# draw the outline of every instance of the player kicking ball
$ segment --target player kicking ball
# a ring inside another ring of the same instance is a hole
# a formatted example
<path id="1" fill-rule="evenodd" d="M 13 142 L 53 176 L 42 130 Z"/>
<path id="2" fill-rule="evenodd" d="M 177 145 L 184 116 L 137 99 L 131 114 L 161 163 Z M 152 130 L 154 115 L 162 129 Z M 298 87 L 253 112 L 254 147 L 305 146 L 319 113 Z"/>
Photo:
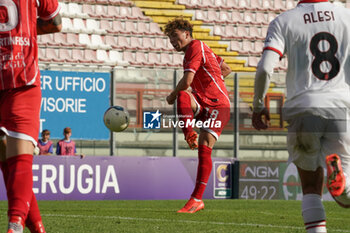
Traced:
<path id="1" fill-rule="evenodd" d="M 288 58 L 288 69 L 286 78 L 287 98 L 283 110 L 283 119 L 288 122 L 288 129 L 287 144 L 289 155 L 289 162 L 293 162 L 297 167 L 301 182 L 303 195 L 302 202 L 302 215 L 306 231 L 310 233 L 327 233 L 325 211 L 322 201 L 322 196 L 324 177 L 324 166 L 327 166 L 327 178 L 326 185 L 337 203 L 344 207 L 350 207 L 350 120 L 349 116 L 350 96 L 350 50 L 349 46 L 350 30 L 350 10 L 330 3 L 326 0 L 303 0 L 293 9 L 281 14 L 270 23 L 264 46 L 264 51 L 256 73 L 255 82 L 254 108 L 252 122 L 253 126 L 259 130 L 269 127 L 261 120 L 264 116 L 269 120 L 269 114 L 264 105 L 264 98 L 268 88 L 271 75 L 279 60 L 286 54 Z"/>
<path id="2" fill-rule="evenodd" d="M 191 150 L 198 148 L 198 167 L 195 187 L 190 199 L 178 213 L 194 213 L 205 208 L 202 199 L 212 168 L 211 154 L 214 145 L 230 118 L 230 102 L 223 78 L 229 74 L 231 70 L 221 57 L 217 56 L 208 46 L 201 41 L 193 39 L 192 35 L 193 27 L 188 21 L 181 18 L 177 18 L 167 23 L 164 32 L 169 38 L 171 43 L 176 50 L 185 52 L 184 63 L 183 61 L 184 75 L 175 88 L 166 99 L 169 105 L 173 105 L 177 99 L 177 105 L 179 120 L 184 122 L 185 127 L 182 128 L 186 140 Z M 209 124 L 201 128 L 199 136 L 193 129 L 192 124 L 188 124 L 194 120 L 203 121 L 201 122 L 210 121 Z"/>

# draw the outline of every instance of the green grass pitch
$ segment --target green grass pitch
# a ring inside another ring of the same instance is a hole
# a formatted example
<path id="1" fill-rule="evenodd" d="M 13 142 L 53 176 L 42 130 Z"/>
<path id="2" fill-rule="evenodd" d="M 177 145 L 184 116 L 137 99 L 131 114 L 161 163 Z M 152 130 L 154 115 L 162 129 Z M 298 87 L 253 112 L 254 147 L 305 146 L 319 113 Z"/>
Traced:
<path id="1" fill-rule="evenodd" d="M 103 233 L 126 232 L 159 232 L 163 233 L 184 232 L 209 232 L 262 233 L 305 233 L 301 215 L 301 201 L 263 200 L 205 200 L 205 209 L 194 214 L 179 214 L 175 212 L 184 205 L 185 200 L 170 200 L 168 201 L 38 201 L 47 233 Z M 335 202 L 324 202 L 326 210 L 328 232 L 350 232 L 350 209 L 344 209 L 337 206 Z M 7 221 L 6 214 L 8 202 L 0 201 L 0 232 L 6 232 Z M 30 232 L 25 229 L 25 233 Z"/>

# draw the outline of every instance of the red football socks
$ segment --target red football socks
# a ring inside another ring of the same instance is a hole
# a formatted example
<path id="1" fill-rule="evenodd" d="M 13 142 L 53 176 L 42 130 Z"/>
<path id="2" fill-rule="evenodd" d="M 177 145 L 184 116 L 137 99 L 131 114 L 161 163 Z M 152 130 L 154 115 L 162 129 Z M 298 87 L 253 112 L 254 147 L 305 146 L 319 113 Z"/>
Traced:
<path id="1" fill-rule="evenodd" d="M 212 167 L 212 162 L 211 158 L 212 148 L 209 147 L 204 145 L 199 145 L 198 150 L 198 158 L 199 156 L 197 175 L 195 188 L 191 196 L 194 198 L 199 199 L 201 200 L 211 173 Z"/>
<path id="2" fill-rule="evenodd" d="M 179 91 L 177 97 L 177 112 L 179 116 L 179 120 L 184 122 L 186 126 L 186 122 L 190 121 L 194 118 L 194 114 L 192 109 L 191 106 L 191 99 L 190 95 L 187 92 L 183 91 Z M 188 133 L 193 131 L 193 129 L 191 126 L 187 126 L 189 127 L 182 127 L 183 132 L 185 136 L 185 140 Z"/>
<path id="3" fill-rule="evenodd" d="M 11 219 L 12 216 L 18 216 L 25 220 L 29 211 L 32 200 L 33 193 L 32 188 L 33 183 L 32 176 L 32 166 L 33 156 L 29 154 L 22 154 L 17 156 L 7 159 L 8 171 L 7 186 L 8 206 L 8 215 Z"/>

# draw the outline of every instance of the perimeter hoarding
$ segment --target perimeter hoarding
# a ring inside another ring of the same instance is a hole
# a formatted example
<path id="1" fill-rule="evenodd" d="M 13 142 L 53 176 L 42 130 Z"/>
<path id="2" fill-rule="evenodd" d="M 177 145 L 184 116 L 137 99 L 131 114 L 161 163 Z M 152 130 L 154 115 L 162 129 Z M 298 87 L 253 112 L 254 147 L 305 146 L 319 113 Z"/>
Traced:
<path id="1" fill-rule="evenodd" d="M 84 158 L 65 156 L 35 156 L 33 164 L 33 190 L 38 200 L 156 200 L 179 199 L 189 199 L 195 185 L 197 167 L 198 163 L 196 158 L 152 157 L 113 157 L 93 156 Z M 232 192 L 230 182 L 232 181 L 230 167 L 234 160 L 221 158 L 213 158 L 214 166 L 205 192 L 203 197 L 207 199 L 218 198 L 231 198 L 230 193 Z M 0 172 L 0 200 L 6 199 L 6 195 L 2 175 Z"/>
<path id="2" fill-rule="evenodd" d="M 294 200 L 302 200 L 302 193 L 299 175 L 298 175 L 296 166 L 293 164 L 288 164 L 284 161 L 240 161 L 239 193 L 239 199 L 271 199 Z M 323 192 L 323 200 L 333 200 L 333 199 L 325 186 Z M 326 169 L 324 173 L 326 175 Z"/>
<path id="3" fill-rule="evenodd" d="M 63 129 L 66 127 L 72 127 L 72 138 L 81 139 L 94 140 L 92 139 L 104 140 L 108 139 L 110 135 L 108 129 L 104 126 L 103 119 L 103 115 L 105 111 L 110 105 L 110 73 L 78 72 L 52 71 L 43 70 L 41 73 L 41 82 L 42 96 L 40 122 L 40 131 L 43 129 L 49 129 L 51 132 L 51 138 L 63 138 Z"/>

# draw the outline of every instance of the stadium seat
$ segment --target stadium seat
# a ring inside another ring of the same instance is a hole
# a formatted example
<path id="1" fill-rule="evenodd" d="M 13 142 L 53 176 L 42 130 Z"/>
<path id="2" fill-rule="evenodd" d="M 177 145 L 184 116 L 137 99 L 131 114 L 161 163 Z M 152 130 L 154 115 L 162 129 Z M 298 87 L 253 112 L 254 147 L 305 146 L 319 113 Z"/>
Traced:
<path id="1" fill-rule="evenodd" d="M 121 33 L 124 34 L 138 34 L 137 28 L 135 27 L 135 23 L 132 21 L 125 21 L 125 28 L 124 32 Z"/>
<path id="2" fill-rule="evenodd" d="M 58 53 L 56 49 L 52 48 L 46 48 L 46 54 L 45 59 L 46 57 L 47 61 L 52 62 L 64 62 L 64 60 L 59 58 L 58 55 Z"/>
<path id="3" fill-rule="evenodd" d="M 256 25 L 260 24 L 255 20 L 255 14 L 254 14 L 251 12 L 245 12 L 243 18 L 244 16 L 244 20 L 246 24 Z"/>
<path id="4" fill-rule="evenodd" d="M 91 48 L 95 49 L 99 49 L 108 50 L 113 48 L 110 45 L 106 44 L 105 45 L 102 39 L 101 35 L 93 34 L 91 36 Z"/>
<path id="5" fill-rule="evenodd" d="M 113 31 L 113 29 L 110 21 L 108 20 L 103 19 L 101 20 L 100 21 L 100 28 L 104 30 L 108 33 L 112 31 Z"/>
<path id="6" fill-rule="evenodd" d="M 238 5 L 236 1 L 237 0 L 226 0 L 225 8 L 226 8 L 230 10 L 234 9 L 238 9 Z"/>
<path id="7" fill-rule="evenodd" d="M 73 31 L 71 32 L 82 33 L 88 33 L 83 19 L 79 18 L 74 18 L 73 21 Z"/>
<path id="8" fill-rule="evenodd" d="M 200 8 L 201 6 L 201 1 L 199 0 L 189 0 L 188 3 L 189 4 L 185 4 L 186 8 Z"/>
<path id="9" fill-rule="evenodd" d="M 39 45 L 43 45 L 48 46 L 48 45 L 52 46 L 56 46 L 59 44 L 55 44 L 53 41 L 53 37 L 52 34 L 45 34 L 38 36 L 38 39 L 40 38 L 40 40 L 38 40 L 38 42 Z"/>
<path id="10" fill-rule="evenodd" d="M 126 61 L 131 64 L 135 64 L 135 58 L 133 53 L 129 51 L 123 51 L 123 60 Z"/>
<path id="11" fill-rule="evenodd" d="M 44 62 L 48 61 L 46 59 L 46 53 L 45 48 L 43 48 L 39 47 L 38 50 L 38 59 L 40 62 Z"/>
<path id="12" fill-rule="evenodd" d="M 159 50 L 163 51 L 168 50 L 164 40 L 164 38 L 158 37 L 156 37 L 155 40 L 155 49 L 158 50 Z"/>
<path id="13" fill-rule="evenodd" d="M 152 20 L 148 17 L 143 15 L 143 14 L 140 8 L 138 7 L 133 7 L 131 8 L 132 16 L 140 20 L 148 21 Z"/>
<path id="14" fill-rule="evenodd" d="M 70 18 L 64 18 L 63 16 L 62 21 L 62 32 L 74 32 L 73 24 Z"/>
<path id="15" fill-rule="evenodd" d="M 257 10 L 261 9 L 262 6 L 261 5 L 259 1 L 260 0 L 251 0 L 250 5 L 250 9 Z"/>
<path id="16" fill-rule="evenodd" d="M 87 19 L 86 22 L 86 31 L 87 33 L 102 34 L 106 34 L 107 32 L 103 29 L 101 29 L 97 20 L 93 19 Z"/>
<path id="17" fill-rule="evenodd" d="M 283 0 L 274 0 L 274 10 L 277 11 L 285 11 L 287 9 L 282 1 Z"/>
<path id="18" fill-rule="evenodd" d="M 160 65 L 164 66 L 168 66 L 173 67 L 171 66 L 176 66 L 173 62 L 170 56 L 170 54 L 166 53 L 161 53 L 160 56 Z"/>
<path id="19" fill-rule="evenodd" d="M 82 63 L 88 63 L 89 61 L 84 58 L 84 50 L 78 49 L 72 49 L 72 59 L 77 62 Z"/>
<path id="20" fill-rule="evenodd" d="M 268 12 L 267 17 L 268 24 L 273 20 L 276 18 L 276 13 L 272 12 Z"/>
<path id="21" fill-rule="evenodd" d="M 172 44 L 171 44 L 169 39 L 166 39 L 166 46 L 168 51 L 174 51 L 175 50 Z"/>
<path id="22" fill-rule="evenodd" d="M 262 6 L 261 10 L 266 11 L 274 11 L 274 8 L 271 0 L 262 0 Z"/>
<path id="23" fill-rule="evenodd" d="M 151 66 L 155 65 L 154 64 L 148 61 L 148 53 L 147 55 L 143 52 L 138 52 L 138 50 L 135 54 L 135 63 L 133 64 L 138 65 Z"/>
<path id="24" fill-rule="evenodd" d="M 80 33 L 79 36 L 79 43 L 85 45 L 87 47 L 92 47 L 91 40 L 89 35 L 85 33 Z"/>
<path id="25" fill-rule="evenodd" d="M 117 65 L 122 66 L 126 66 L 130 64 L 128 62 L 123 60 L 123 54 L 121 52 L 113 50 L 110 50 L 109 53 L 109 60 L 112 62 L 116 62 Z"/>
<path id="26" fill-rule="evenodd" d="M 148 63 L 153 66 L 160 65 L 160 55 L 156 53 L 151 52 L 149 53 L 148 54 Z"/>
<path id="27" fill-rule="evenodd" d="M 69 13 L 67 8 L 67 4 L 63 2 L 59 2 L 60 8 L 60 13 L 61 17 L 69 17 Z"/>
<path id="28" fill-rule="evenodd" d="M 259 31 L 259 28 L 254 26 L 249 28 L 249 33 L 250 39 L 261 40 L 262 40 L 266 37 L 264 36 L 262 36 L 261 32 L 261 28 Z"/>
<path id="29" fill-rule="evenodd" d="M 269 27 L 262 27 L 261 30 L 261 35 L 263 38 L 264 39 L 265 39 L 267 34 L 268 28 Z"/>
<path id="30" fill-rule="evenodd" d="M 117 38 L 113 36 L 109 35 L 106 35 L 104 38 L 104 43 L 111 46 L 114 49 L 118 48 Z"/>
<path id="31" fill-rule="evenodd" d="M 217 25 L 216 23 L 213 27 L 213 35 L 216 36 L 220 36 L 225 37 L 225 33 L 224 29 L 222 25 Z"/>
<path id="32" fill-rule="evenodd" d="M 130 49 L 132 48 L 130 42 L 130 38 L 128 39 L 127 37 L 123 36 L 118 36 L 117 39 L 117 45 L 118 47 L 116 48 L 123 49 Z"/>
<path id="33" fill-rule="evenodd" d="M 90 63 L 100 63 L 100 64 L 104 62 L 97 59 L 97 55 L 96 50 L 91 50 L 87 49 L 85 50 L 84 51 L 84 59 Z"/>
<path id="34" fill-rule="evenodd" d="M 248 33 L 247 27 L 243 26 L 237 26 L 236 31 L 236 35 L 233 37 L 240 39 L 249 39 L 250 37 Z"/>
<path id="35" fill-rule="evenodd" d="M 207 13 L 207 17 L 206 21 L 203 22 L 212 23 L 220 23 L 220 19 L 216 11 L 214 10 L 208 10 Z"/>
<path id="36" fill-rule="evenodd" d="M 155 48 L 154 41 L 151 39 L 153 38 L 147 37 L 142 37 L 142 45 L 144 49 L 151 50 L 158 50 Z"/>
<path id="37" fill-rule="evenodd" d="M 248 66 L 253 67 L 257 67 L 258 63 L 258 59 L 259 61 L 258 57 L 253 56 L 249 56 L 251 57 L 248 57 Z"/>
<path id="38" fill-rule="evenodd" d="M 164 34 L 160 29 L 157 23 L 151 22 L 150 23 L 150 31 L 152 34 L 153 35 L 164 35 Z"/>
<path id="39" fill-rule="evenodd" d="M 227 23 L 231 23 L 232 22 L 231 15 L 228 11 L 220 11 L 219 16 L 219 20 L 218 22 L 223 24 Z"/>
<path id="40" fill-rule="evenodd" d="M 257 24 L 263 25 L 267 25 L 269 22 L 267 20 L 266 14 L 263 12 L 257 12 L 256 15 L 256 20 L 255 20 Z"/>
<path id="41" fill-rule="evenodd" d="M 61 60 L 68 63 L 74 63 L 75 61 L 73 60 L 70 52 L 72 51 L 69 50 L 64 48 L 60 48 L 58 52 L 58 55 Z"/>
<path id="42" fill-rule="evenodd" d="M 254 50 L 255 52 L 252 42 L 247 40 L 243 40 L 242 43 L 242 50 L 244 50 L 240 52 L 243 54 L 254 54 Z"/>
<path id="43" fill-rule="evenodd" d="M 285 3 L 285 8 L 288 10 L 293 8 L 297 5 L 296 4 L 294 0 L 286 0 Z"/>
<path id="44" fill-rule="evenodd" d="M 240 24 L 244 24 L 245 22 L 240 12 L 236 11 L 233 11 L 231 15 L 232 23 Z"/>
<path id="45" fill-rule="evenodd" d="M 241 10 L 249 10 L 250 8 L 247 0 L 238 0 L 238 8 Z"/>
<path id="46" fill-rule="evenodd" d="M 79 34 L 71 33 L 69 33 L 65 36 L 67 36 L 67 42 L 69 46 L 78 47 L 86 47 L 86 45 L 80 43 L 79 40 Z M 60 33 L 56 33 L 54 35 L 58 34 Z"/>
<path id="47" fill-rule="evenodd" d="M 124 32 L 124 27 L 121 21 L 117 20 L 113 20 L 112 23 L 112 30 L 110 30 L 106 29 L 107 33 L 114 34 L 118 34 Z"/>
<path id="48" fill-rule="evenodd" d="M 255 41 L 254 44 L 254 49 L 256 54 L 261 55 L 263 51 L 264 43 L 261 41 Z"/>
<path id="49" fill-rule="evenodd" d="M 182 55 L 178 53 L 174 53 L 173 56 L 173 62 L 174 66 L 182 67 L 183 65 L 183 55 Z"/>
<path id="50" fill-rule="evenodd" d="M 141 40 L 143 40 L 139 37 L 131 36 L 130 39 L 130 45 L 132 49 L 137 50 L 142 50 L 143 48 L 143 46 Z"/>
<path id="51" fill-rule="evenodd" d="M 127 19 L 131 19 L 129 18 L 131 15 L 131 8 L 129 7 L 124 6 L 120 6 L 119 9 L 119 13 L 118 18 Z"/>
<path id="52" fill-rule="evenodd" d="M 96 50 L 96 57 L 97 61 L 99 61 L 107 65 L 112 65 L 112 66 L 117 64 L 117 62 L 113 61 L 110 60 L 108 54 L 106 50 Z"/>
<path id="53" fill-rule="evenodd" d="M 80 4 L 70 2 L 70 4 L 69 2 L 67 6 L 68 12 L 68 16 L 72 18 L 78 17 L 79 18 L 84 18 L 88 17 L 88 14 L 82 12 L 81 5 L 78 5 Z"/>
<path id="54" fill-rule="evenodd" d="M 149 25 L 148 26 L 145 22 L 141 21 L 138 21 L 137 24 L 137 30 L 139 34 L 148 35 L 152 34 L 151 33 L 148 27 Z"/>
<path id="55" fill-rule="evenodd" d="M 245 52 L 242 50 L 242 46 L 241 42 L 240 42 L 236 40 L 232 40 L 231 42 L 230 40 L 230 50 L 233 51 L 237 51 L 238 53 Z"/>

